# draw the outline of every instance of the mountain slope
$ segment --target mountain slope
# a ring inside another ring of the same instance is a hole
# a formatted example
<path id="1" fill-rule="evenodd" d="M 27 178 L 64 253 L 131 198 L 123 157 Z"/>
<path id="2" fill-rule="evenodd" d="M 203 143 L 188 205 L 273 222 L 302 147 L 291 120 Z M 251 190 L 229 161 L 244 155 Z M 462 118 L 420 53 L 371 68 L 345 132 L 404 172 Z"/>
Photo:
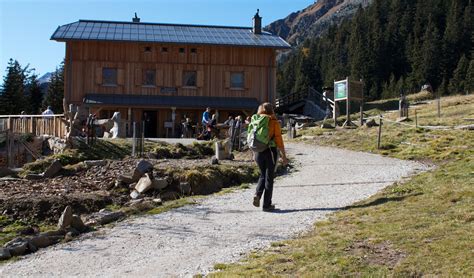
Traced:
<path id="1" fill-rule="evenodd" d="M 359 5 L 366 6 L 373 0 L 320 0 L 300 11 L 295 12 L 283 19 L 278 20 L 268 25 L 265 29 L 275 34 L 277 34 L 293 45 L 300 43 L 308 36 L 319 36 L 326 28 L 335 23 L 338 23 L 345 18 L 354 14 Z"/>

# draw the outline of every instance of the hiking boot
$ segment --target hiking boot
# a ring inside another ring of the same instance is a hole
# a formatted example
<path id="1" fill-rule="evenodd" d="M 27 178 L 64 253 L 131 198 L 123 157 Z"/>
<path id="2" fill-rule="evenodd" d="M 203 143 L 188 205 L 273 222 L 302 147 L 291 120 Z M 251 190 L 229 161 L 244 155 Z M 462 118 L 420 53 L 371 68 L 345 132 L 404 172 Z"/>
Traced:
<path id="1" fill-rule="evenodd" d="M 261 209 L 265 212 L 271 212 L 276 210 L 275 205 L 272 204 L 272 205 L 264 207 Z"/>
<path id="2" fill-rule="evenodd" d="M 260 197 L 257 195 L 256 194 L 253 198 L 253 204 L 255 207 L 259 207 L 260 205 Z"/>

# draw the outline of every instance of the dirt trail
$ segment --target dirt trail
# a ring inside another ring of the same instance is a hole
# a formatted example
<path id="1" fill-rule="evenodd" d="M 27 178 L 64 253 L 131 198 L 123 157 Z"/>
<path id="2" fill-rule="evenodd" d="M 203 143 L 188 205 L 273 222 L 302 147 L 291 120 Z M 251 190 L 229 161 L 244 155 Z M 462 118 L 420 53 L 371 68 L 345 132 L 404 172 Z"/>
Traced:
<path id="1" fill-rule="evenodd" d="M 265 213 L 251 205 L 254 188 L 219 196 L 206 197 L 199 205 L 188 206 L 158 215 L 135 218 L 119 223 L 113 228 L 103 230 L 100 236 L 89 234 L 76 241 L 51 247 L 30 255 L 19 261 L 0 266 L 0 277 L 34 276 L 55 277 L 61 276 L 104 277 L 142 276 L 146 277 L 189 276 L 199 273 L 207 273 L 215 263 L 230 262 L 235 261 L 251 251 L 269 246 L 271 242 L 287 239 L 311 228 L 313 223 L 330 213 L 372 195 L 381 189 L 404 177 L 426 168 L 422 165 L 414 162 L 404 161 L 368 154 L 330 148 L 312 146 L 301 144 L 288 144 L 288 152 L 296 160 L 298 171 L 280 178 L 276 182 L 274 192 L 274 202 L 281 211 L 274 213 Z"/>

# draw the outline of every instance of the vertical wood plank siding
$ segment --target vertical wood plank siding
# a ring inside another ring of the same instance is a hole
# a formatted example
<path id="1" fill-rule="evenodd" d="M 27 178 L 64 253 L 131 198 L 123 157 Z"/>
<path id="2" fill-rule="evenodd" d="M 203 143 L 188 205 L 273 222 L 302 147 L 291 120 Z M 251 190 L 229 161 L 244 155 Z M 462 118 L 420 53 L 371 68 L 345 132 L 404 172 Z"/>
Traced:
<path id="1" fill-rule="evenodd" d="M 187 96 L 251 97 L 261 101 L 274 101 L 276 90 L 275 62 L 276 50 L 268 48 L 250 48 L 221 46 L 183 45 L 108 42 L 88 41 L 68 41 L 66 45 L 66 68 L 65 83 L 67 102 L 81 104 L 86 93 L 114 94 L 159 95 L 170 95 L 170 93 L 161 93 L 161 87 L 176 87 L 178 91 L 172 95 Z M 118 68 L 117 86 L 102 86 L 102 71 L 103 67 Z M 237 90 L 230 88 L 230 72 L 244 72 L 246 81 L 245 88 Z M 197 88 L 183 88 L 181 77 L 183 71 L 197 71 Z M 142 86 L 142 80 L 143 70 L 156 70 L 156 87 Z M 185 48 L 185 53 L 179 53 L 179 48 Z M 152 51 L 146 52 L 145 47 L 150 47 Z M 196 49 L 198 53 L 191 53 L 191 49 Z M 167 52 L 163 52 L 162 48 L 167 48 Z M 70 85 L 70 95 L 67 91 Z M 271 91 L 272 99 L 269 99 Z"/>

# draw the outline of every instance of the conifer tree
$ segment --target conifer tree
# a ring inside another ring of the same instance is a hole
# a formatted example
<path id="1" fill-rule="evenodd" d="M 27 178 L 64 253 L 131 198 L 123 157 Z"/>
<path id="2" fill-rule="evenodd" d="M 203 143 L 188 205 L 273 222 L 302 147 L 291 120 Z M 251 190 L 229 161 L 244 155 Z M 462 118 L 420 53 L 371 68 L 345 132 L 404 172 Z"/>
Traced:
<path id="1" fill-rule="evenodd" d="M 43 101 L 43 109 L 50 106 L 55 114 L 59 114 L 63 112 L 64 85 L 64 62 L 62 62 L 60 66 L 54 72 L 51 77 L 51 81 L 46 94 Z"/>
<path id="2" fill-rule="evenodd" d="M 465 90 L 469 93 L 474 93 L 474 59 L 471 59 L 468 70 L 466 76 Z"/>
<path id="3" fill-rule="evenodd" d="M 41 107 L 43 98 L 39 82 L 37 78 L 38 76 L 34 73 L 29 77 L 28 86 L 27 84 L 28 98 L 28 112 L 32 114 L 37 114 L 41 112 Z"/>
<path id="4" fill-rule="evenodd" d="M 26 108 L 25 87 L 25 81 L 26 77 L 27 67 L 23 68 L 21 66 L 17 60 L 10 59 L 6 71 L 6 76 L 4 77 L 3 84 L 1 89 L 0 104 L 0 114 L 8 114 L 6 115 L 20 114 Z"/>
<path id="5" fill-rule="evenodd" d="M 464 54 L 459 61 L 459 62 L 452 78 L 449 83 L 449 92 L 455 94 L 464 92 L 466 88 L 466 76 L 468 71 L 469 65 L 469 61 Z"/>

